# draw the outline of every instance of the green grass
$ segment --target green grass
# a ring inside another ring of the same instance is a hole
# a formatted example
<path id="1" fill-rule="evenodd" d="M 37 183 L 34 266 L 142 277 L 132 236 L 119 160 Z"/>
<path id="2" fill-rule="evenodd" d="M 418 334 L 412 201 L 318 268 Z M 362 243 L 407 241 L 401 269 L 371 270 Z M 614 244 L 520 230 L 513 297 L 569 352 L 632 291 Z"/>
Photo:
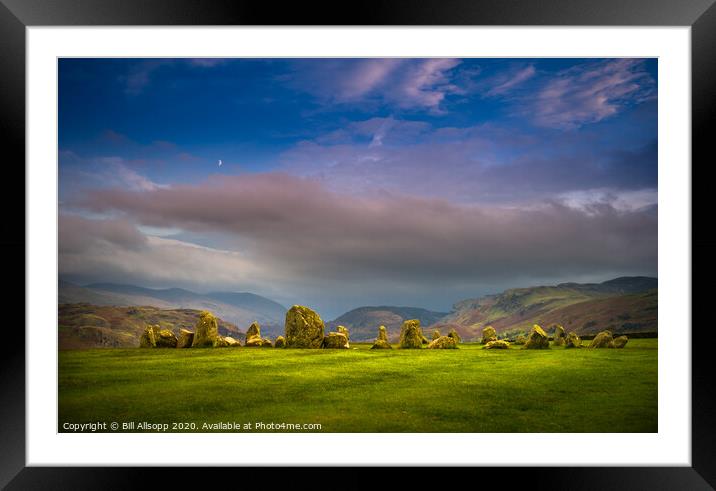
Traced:
<path id="1" fill-rule="evenodd" d="M 199 432 L 203 422 L 320 423 L 322 432 L 657 432 L 657 339 L 633 339 L 624 349 L 574 350 L 483 350 L 480 345 L 462 344 L 458 350 L 369 350 L 370 344 L 355 345 L 355 350 L 296 350 L 231 348 L 169 350 L 127 349 L 62 350 L 59 354 L 59 432 L 65 423 L 146 421 L 152 423 L 195 422 Z"/>

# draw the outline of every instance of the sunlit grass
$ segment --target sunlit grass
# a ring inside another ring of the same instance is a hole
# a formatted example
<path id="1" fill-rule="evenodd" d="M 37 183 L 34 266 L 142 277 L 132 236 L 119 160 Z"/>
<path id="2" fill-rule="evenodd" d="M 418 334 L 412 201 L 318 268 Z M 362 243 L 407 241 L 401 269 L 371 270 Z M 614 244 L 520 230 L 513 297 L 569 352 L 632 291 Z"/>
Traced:
<path id="1" fill-rule="evenodd" d="M 476 344 L 462 344 L 458 350 L 369 350 L 371 344 L 360 344 L 349 350 L 295 350 L 260 348 L 187 349 L 101 349 L 59 352 L 59 432 L 64 422 L 78 423 L 96 421 L 196 422 L 231 422 L 320 423 L 324 432 L 657 432 L 657 339 L 633 339 L 625 349 L 579 350 L 554 349 L 535 351 L 516 349 L 488 351 Z"/>

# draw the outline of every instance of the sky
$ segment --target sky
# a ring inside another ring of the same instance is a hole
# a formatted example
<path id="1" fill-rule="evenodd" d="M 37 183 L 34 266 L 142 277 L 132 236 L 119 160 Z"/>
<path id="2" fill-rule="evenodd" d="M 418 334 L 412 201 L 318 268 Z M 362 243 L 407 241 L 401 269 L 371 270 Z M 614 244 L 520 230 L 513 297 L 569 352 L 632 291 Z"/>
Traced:
<path id="1" fill-rule="evenodd" d="M 512 288 L 566 282 L 602 281 L 625 275 L 657 275 L 657 59 L 405 59 L 84 59 L 59 59 L 59 278 L 80 284 L 99 282 L 129 283 L 153 288 L 180 287 L 196 291 L 247 291 L 266 296 L 286 305 L 311 305 L 327 320 L 364 305 L 400 305 L 448 311 L 455 302 Z"/>

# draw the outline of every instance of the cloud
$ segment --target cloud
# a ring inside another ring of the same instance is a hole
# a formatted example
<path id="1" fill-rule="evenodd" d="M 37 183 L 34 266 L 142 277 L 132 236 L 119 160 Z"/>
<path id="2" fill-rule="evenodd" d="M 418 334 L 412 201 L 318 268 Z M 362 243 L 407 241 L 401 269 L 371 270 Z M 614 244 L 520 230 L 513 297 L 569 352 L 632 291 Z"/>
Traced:
<path id="1" fill-rule="evenodd" d="M 637 59 L 616 59 L 575 66 L 558 73 L 543 85 L 534 97 L 532 104 L 528 104 L 525 115 L 529 115 L 537 125 L 553 128 L 566 129 L 574 129 L 586 124 L 598 122 L 615 115 L 629 105 L 637 104 L 655 96 L 656 83 L 646 70 L 644 61 Z"/>
<path id="2" fill-rule="evenodd" d="M 532 65 L 528 65 L 528 66 L 507 74 L 500 75 L 490 81 L 491 87 L 484 95 L 491 97 L 501 95 L 503 95 L 519 85 L 533 77 L 536 73 L 536 68 Z"/>
<path id="3" fill-rule="evenodd" d="M 452 201 L 492 204 L 521 204 L 548 199 L 565 192 L 601 188 L 620 190 L 635 190 L 656 187 L 657 146 L 655 142 L 625 150 L 623 144 L 612 140 L 595 140 L 594 135 L 558 132 L 536 135 L 488 124 L 460 128 L 450 127 L 435 128 L 425 122 L 396 119 L 389 117 L 354 122 L 313 141 L 302 141 L 281 155 L 282 169 L 288 173 L 315 178 L 337 192 L 370 195 L 384 190 L 392 192 L 408 192 L 422 196 L 445 198 Z"/>
<path id="4" fill-rule="evenodd" d="M 281 78 L 294 87 L 312 94 L 326 104 L 364 104 L 368 102 L 403 109 L 420 109 L 438 113 L 444 112 L 443 103 L 448 95 L 462 93 L 461 89 L 452 81 L 451 71 L 460 64 L 459 60 L 442 58 L 428 59 L 410 59 L 385 58 L 381 59 L 346 59 L 302 61 L 295 69 L 295 73 L 290 77 Z"/>
<path id="5" fill-rule="evenodd" d="M 606 203 L 596 203 L 586 212 L 554 201 L 530 208 L 505 208 L 454 204 L 441 200 L 386 194 L 379 197 L 364 198 L 333 193 L 314 181 L 278 174 L 264 174 L 214 179 L 195 186 L 178 186 L 146 192 L 107 190 L 91 193 L 79 204 L 87 210 L 100 213 L 122 212 L 127 218 L 147 226 L 180 228 L 201 233 L 219 232 L 241 238 L 244 253 L 263 276 L 282 277 L 287 285 L 320 285 L 324 282 L 387 281 L 408 285 L 412 282 L 451 281 L 457 282 L 502 280 L 522 275 L 541 276 L 569 276 L 605 271 L 655 271 L 657 218 L 654 208 L 636 211 L 621 211 Z"/>
<path id="6" fill-rule="evenodd" d="M 152 59 L 135 63 L 131 66 L 128 73 L 122 79 L 125 86 L 125 94 L 132 96 L 136 96 L 142 93 L 146 87 L 150 84 L 152 75 L 161 67 L 172 64 L 172 60 L 168 59 Z"/>
<path id="7" fill-rule="evenodd" d="M 90 219 L 61 213 L 59 221 L 59 274 L 79 282 L 106 281 L 111 282 L 198 287 L 208 289 L 220 287 L 234 287 L 239 284 L 258 288 L 253 279 L 258 278 L 255 266 L 238 252 L 210 248 L 165 237 L 147 236 L 141 233 L 131 221 L 124 219 Z M 271 280 L 266 276 L 261 276 L 265 280 Z"/>

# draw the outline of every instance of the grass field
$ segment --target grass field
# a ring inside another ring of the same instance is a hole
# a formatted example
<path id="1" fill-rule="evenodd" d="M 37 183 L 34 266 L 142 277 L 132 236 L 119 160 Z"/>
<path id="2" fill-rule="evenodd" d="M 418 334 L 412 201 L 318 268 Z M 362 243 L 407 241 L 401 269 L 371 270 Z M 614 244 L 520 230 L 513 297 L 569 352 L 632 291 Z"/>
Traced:
<path id="1" fill-rule="evenodd" d="M 202 424 L 218 422 L 320 424 L 320 429 L 298 431 L 342 432 L 657 432 L 657 339 L 633 339 L 624 349 L 574 350 L 555 348 L 548 350 L 482 350 L 480 345 L 464 344 L 457 350 L 369 350 L 370 344 L 355 345 L 352 350 L 294 350 L 258 348 L 190 349 L 103 349 L 60 351 L 59 356 L 59 431 L 64 432 L 64 424 L 99 421 L 167 423 L 170 431 L 184 431 L 170 424 L 183 422 L 190 431 L 213 431 Z M 288 431 L 281 428 L 256 430 L 252 431 Z"/>

